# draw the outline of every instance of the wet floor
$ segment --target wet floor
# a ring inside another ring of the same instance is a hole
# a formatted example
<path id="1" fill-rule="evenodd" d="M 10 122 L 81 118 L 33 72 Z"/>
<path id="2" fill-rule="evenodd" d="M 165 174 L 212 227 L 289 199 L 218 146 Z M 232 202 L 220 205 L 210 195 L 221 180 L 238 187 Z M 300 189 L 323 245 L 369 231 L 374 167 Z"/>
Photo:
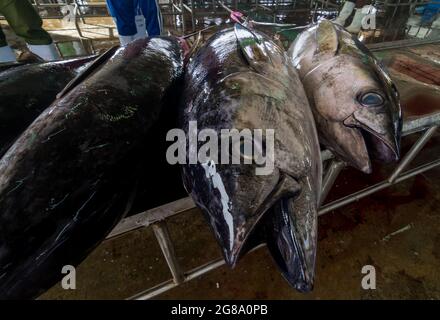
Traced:
<path id="1" fill-rule="evenodd" d="M 278 271 L 265 247 L 246 255 L 233 271 L 224 266 L 157 297 L 164 299 L 380 299 L 440 299 L 440 187 L 438 183 L 440 176 L 440 169 L 434 169 L 423 174 L 320 217 L 315 289 L 310 294 L 299 294 L 289 287 Z M 142 229 L 102 244 L 77 268 L 77 289 L 66 291 L 58 284 L 40 298 L 44 299 L 117 299 L 126 298 L 171 278 L 151 229 Z M 169 225 L 179 261 L 186 271 L 220 256 L 220 251 L 199 211 L 195 209 L 171 219 Z M 375 174 L 368 176 L 347 168 L 338 179 L 328 201 L 378 181 L 390 173 L 390 168 L 376 168 Z M 364 265 L 375 266 L 377 281 L 375 290 L 364 290 L 361 286 L 362 275 L 361 270 Z M 440 135 L 426 146 L 426 151 L 416 159 L 415 164 L 435 159 L 440 150 Z M 413 142 L 416 136 L 405 139 L 404 150 Z"/>

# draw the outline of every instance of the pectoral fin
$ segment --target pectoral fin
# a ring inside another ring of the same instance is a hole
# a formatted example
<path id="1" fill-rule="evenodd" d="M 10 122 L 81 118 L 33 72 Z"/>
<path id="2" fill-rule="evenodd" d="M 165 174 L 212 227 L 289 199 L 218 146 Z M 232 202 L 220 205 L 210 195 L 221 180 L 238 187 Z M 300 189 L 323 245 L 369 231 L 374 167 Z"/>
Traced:
<path id="1" fill-rule="evenodd" d="M 314 284 L 315 262 L 317 242 L 317 209 L 316 200 L 310 189 L 302 192 L 298 198 L 284 198 L 275 205 L 271 214 L 267 216 L 266 228 L 267 236 L 267 244 L 270 252 L 285 278 L 291 286 L 301 292 L 308 292 L 312 290 Z"/>
<path id="2" fill-rule="evenodd" d="M 274 66 L 279 65 L 285 64 L 284 53 L 281 48 L 280 48 L 272 42 L 266 40 L 260 35 L 253 32 L 249 29 L 239 24 L 235 24 L 234 29 L 237 40 L 242 53 L 249 65 L 256 71 L 262 73 L 264 70 L 264 64 L 270 64 Z M 272 51 L 276 51 L 276 54 L 272 54 Z"/>

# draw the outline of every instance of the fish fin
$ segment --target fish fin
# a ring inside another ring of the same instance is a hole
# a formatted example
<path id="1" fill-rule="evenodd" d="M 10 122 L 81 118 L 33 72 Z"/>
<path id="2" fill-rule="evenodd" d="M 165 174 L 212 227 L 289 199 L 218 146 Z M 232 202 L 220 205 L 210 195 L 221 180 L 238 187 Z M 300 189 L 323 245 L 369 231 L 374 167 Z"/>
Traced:
<path id="1" fill-rule="evenodd" d="M 185 191 L 189 194 L 193 193 L 192 192 L 193 187 L 192 184 L 193 180 L 189 177 L 191 174 L 189 170 L 185 166 L 181 166 L 181 175 L 182 181 Z"/>
<path id="2" fill-rule="evenodd" d="M 337 30 L 332 22 L 328 20 L 323 20 L 318 23 L 316 35 L 317 45 L 317 53 L 325 54 L 329 54 L 336 55 L 338 50 L 339 43 L 338 34 Z"/>
<path id="3" fill-rule="evenodd" d="M 243 55 L 250 66 L 257 71 L 257 72 L 261 70 L 261 65 L 265 63 L 272 63 L 272 61 L 269 52 L 266 47 L 265 42 L 263 38 L 242 25 L 238 24 L 235 24 L 234 29 L 237 40 L 239 44 L 239 47 Z"/>
<path id="4" fill-rule="evenodd" d="M 59 99 L 63 97 L 80 83 L 90 76 L 95 70 L 109 59 L 120 46 L 114 46 L 106 51 L 98 57 L 88 66 L 74 78 L 66 85 L 62 91 L 57 94 L 56 98 Z"/>
<path id="5" fill-rule="evenodd" d="M 301 292 L 308 292 L 313 289 L 317 240 L 317 207 L 316 203 L 311 195 L 312 190 L 302 190 L 301 194 L 296 198 L 283 198 L 275 205 L 271 216 L 267 216 L 266 224 L 267 246 L 273 258 L 278 266 L 284 277 L 292 287 Z"/>

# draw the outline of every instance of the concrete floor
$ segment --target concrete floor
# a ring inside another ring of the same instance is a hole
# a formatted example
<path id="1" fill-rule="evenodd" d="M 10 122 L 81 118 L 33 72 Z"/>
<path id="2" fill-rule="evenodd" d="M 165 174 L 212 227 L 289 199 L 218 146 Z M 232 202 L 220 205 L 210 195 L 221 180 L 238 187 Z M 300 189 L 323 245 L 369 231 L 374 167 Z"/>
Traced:
<path id="1" fill-rule="evenodd" d="M 299 294 L 289 287 L 278 271 L 265 247 L 245 256 L 233 271 L 224 266 L 210 273 L 159 296 L 160 299 L 440 299 L 440 187 L 438 183 L 440 176 L 440 169 L 434 169 L 423 174 L 321 217 L 319 221 L 319 237 L 315 289 L 310 294 Z M 167 268 L 151 229 L 142 229 L 102 244 L 77 268 L 77 289 L 67 291 L 56 285 L 40 299 L 120 299 L 125 298 L 170 278 Z M 199 211 L 194 210 L 171 219 L 169 226 L 172 238 L 175 242 L 177 256 L 184 269 L 188 270 L 220 256 L 220 251 Z M 329 196 L 331 200 L 378 181 L 390 172 L 390 168 L 377 168 L 373 175 L 368 176 L 346 168 L 336 182 L 335 187 Z M 361 289 L 362 265 L 375 265 L 377 278 L 377 290 L 365 290 Z M 440 136 L 436 136 L 426 147 L 425 152 L 415 162 L 434 160 L 439 151 Z M 385 239 L 387 235 L 406 227 L 405 231 Z M 405 150 L 416 137 L 404 140 Z"/>

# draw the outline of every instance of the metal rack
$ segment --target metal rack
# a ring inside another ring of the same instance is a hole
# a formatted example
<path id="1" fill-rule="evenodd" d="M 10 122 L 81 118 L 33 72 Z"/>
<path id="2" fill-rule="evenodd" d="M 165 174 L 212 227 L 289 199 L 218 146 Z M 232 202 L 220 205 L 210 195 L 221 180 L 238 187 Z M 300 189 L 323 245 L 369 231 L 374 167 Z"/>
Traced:
<path id="1" fill-rule="evenodd" d="M 143 228 L 152 227 L 170 271 L 172 278 L 155 286 L 134 295 L 127 299 L 145 300 L 155 297 L 180 285 L 190 281 L 224 265 L 225 261 L 222 257 L 185 272 L 178 263 L 173 244 L 167 226 L 167 219 L 195 208 L 193 201 L 189 198 L 185 198 L 135 215 L 122 220 L 108 236 L 107 240 L 120 236 L 128 232 Z M 320 216 L 359 200 L 381 190 L 408 179 L 440 165 L 440 158 L 412 169 L 405 171 L 408 166 L 419 153 L 427 142 L 431 139 L 440 125 L 440 112 L 433 115 L 418 118 L 404 123 L 403 136 L 422 131 L 426 132 L 416 141 L 408 152 L 399 163 L 387 179 L 376 184 L 321 206 L 318 212 Z M 328 150 L 322 154 L 324 161 L 331 161 L 323 178 L 323 185 L 321 193 L 321 200 L 325 199 L 339 174 L 346 165 L 342 162 L 334 158 Z M 265 245 L 259 245 L 249 252 L 257 250 Z"/>
<path id="2" fill-rule="evenodd" d="M 130 217 L 123 219 L 108 236 L 107 240 L 120 236 L 128 232 L 142 228 L 152 227 L 172 276 L 169 280 L 147 289 L 129 298 L 142 300 L 152 298 L 203 275 L 225 264 L 223 257 L 212 261 L 188 271 L 183 271 L 176 258 L 173 244 L 167 226 L 168 219 L 179 214 L 183 214 L 196 206 L 190 198 L 184 198 Z M 324 175 L 321 193 L 321 206 L 319 210 L 319 216 L 323 215 L 351 203 L 422 173 L 440 165 L 440 158 L 408 170 L 406 170 L 414 158 L 418 155 L 425 145 L 433 136 L 440 125 L 440 111 L 436 113 L 407 120 L 404 122 L 402 135 L 406 136 L 424 131 L 423 135 L 416 141 L 394 169 L 387 179 L 361 190 L 323 205 L 322 204 L 332 187 L 337 177 L 346 165 L 341 161 L 333 157 L 332 153 L 327 150 L 322 152 L 322 160 L 330 162 Z M 381 46 L 377 45 L 370 45 L 370 50 L 375 51 L 391 48 L 412 46 L 413 42 L 404 41 L 399 43 L 386 43 Z M 265 245 L 260 245 L 251 251 L 257 250 Z M 422 43 L 432 43 L 426 41 Z"/>

